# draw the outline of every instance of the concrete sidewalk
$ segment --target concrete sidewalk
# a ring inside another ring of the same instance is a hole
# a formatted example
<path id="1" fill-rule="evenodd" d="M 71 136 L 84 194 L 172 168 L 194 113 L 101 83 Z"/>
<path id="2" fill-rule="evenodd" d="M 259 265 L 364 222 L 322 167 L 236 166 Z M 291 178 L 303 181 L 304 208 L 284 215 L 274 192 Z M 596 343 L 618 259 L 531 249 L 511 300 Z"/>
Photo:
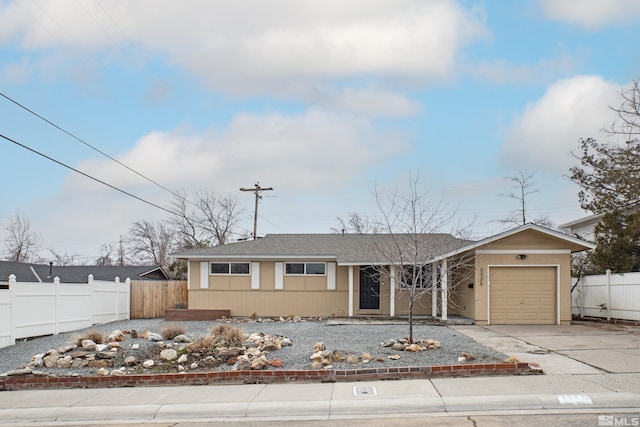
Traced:
<path id="1" fill-rule="evenodd" d="M 348 383 L 308 384 L 230 385 L 212 386 L 14 391 L 0 393 L 0 426 L 31 425 L 81 425 L 98 420 L 105 423 L 171 423 L 229 421 L 265 421 L 355 419 L 376 417 L 443 416 L 478 414 L 524 413 L 539 414 L 570 413 L 640 413 L 640 374 L 593 375 L 574 375 L 453 378 Z"/>

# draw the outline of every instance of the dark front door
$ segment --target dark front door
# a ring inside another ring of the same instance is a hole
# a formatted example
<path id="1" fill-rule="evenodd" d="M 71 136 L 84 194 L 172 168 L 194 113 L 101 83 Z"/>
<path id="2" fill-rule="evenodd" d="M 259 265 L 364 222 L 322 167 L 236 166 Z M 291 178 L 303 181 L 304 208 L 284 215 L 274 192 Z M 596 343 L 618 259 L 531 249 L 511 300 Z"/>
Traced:
<path id="1" fill-rule="evenodd" d="M 360 309 L 380 309 L 380 284 L 378 279 L 378 275 L 374 268 L 370 267 L 360 267 Z"/>

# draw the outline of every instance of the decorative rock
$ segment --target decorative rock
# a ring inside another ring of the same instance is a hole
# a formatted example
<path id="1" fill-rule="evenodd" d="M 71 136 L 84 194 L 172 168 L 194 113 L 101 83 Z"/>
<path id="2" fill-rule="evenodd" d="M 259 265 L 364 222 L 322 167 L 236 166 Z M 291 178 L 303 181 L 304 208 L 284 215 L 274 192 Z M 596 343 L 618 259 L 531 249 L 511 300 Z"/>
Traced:
<path id="1" fill-rule="evenodd" d="M 234 370 L 249 370 L 251 366 L 249 362 L 245 360 L 238 360 L 233 366 L 231 369 Z"/>
<path id="2" fill-rule="evenodd" d="M 389 339 L 384 342 L 380 344 L 383 347 L 389 347 L 394 346 L 392 345 L 396 343 L 397 342 L 393 339 Z"/>
<path id="3" fill-rule="evenodd" d="M 468 353 L 464 352 L 460 354 L 460 355 L 458 358 L 458 362 L 465 362 L 475 360 L 475 357 Z"/>
<path id="4" fill-rule="evenodd" d="M 251 361 L 250 368 L 252 370 L 260 370 L 265 369 L 268 364 L 268 360 L 265 356 L 261 356 L 252 362 Z"/>
<path id="5" fill-rule="evenodd" d="M 312 351 L 315 353 L 326 350 L 326 345 L 322 342 L 316 342 L 313 347 Z"/>
<path id="6" fill-rule="evenodd" d="M 138 350 L 140 347 L 140 345 L 138 344 L 134 344 L 130 347 L 134 350 Z"/>
<path id="7" fill-rule="evenodd" d="M 276 338 L 271 340 L 267 340 L 260 348 L 261 351 L 276 351 L 281 349 L 281 345 L 279 339 Z"/>
<path id="8" fill-rule="evenodd" d="M 104 368 L 100 368 L 97 372 L 98 375 L 103 376 L 107 376 L 109 375 L 109 371 L 108 370 Z"/>
<path id="9" fill-rule="evenodd" d="M 160 355 L 160 359 L 163 360 L 169 361 L 174 360 L 178 358 L 178 354 L 176 350 L 172 349 L 166 349 L 161 351 Z"/>
<path id="10" fill-rule="evenodd" d="M 107 341 L 109 342 L 120 341 L 118 342 L 124 341 L 124 335 L 122 331 L 120 330 L 114 330 L 109 336 Z"/>
<path id="11" fill-rule="evenodd" d="M 186 362 L 187 362 L 188 358 L 189 357 L 185 354 L 181 354 L 183 355 L 180 355 L 177 361 L 178 363 L 182 364 Z"/>
<path id="12" fill-rule="evenodd" d="M 137 330 L 133 329 L 130 332 L 130 337 L 134 339 L 137 338 L 138 338 L 138 334 Z"/>
<path id="13" fill-rule="evenodd" d="M 44 359 L 44 354 L 39 354 L 33 356 L 30 363 L 29 362 L 29 366 L 34 367 L 40 367 L 44 366 L 44 362 L 43 357 Z"/>
<path id="14" fill-rule="evenodd" d="M 175 337 L 174 338 L 174 342 L 181 343 L 189 343 L 193 341 L 187 336 L 183 334 L 181 334 Z"/>
<path id="15" fill-rule="evenodd" d="M 280 343 L 282 347 L 292 346 L 293 344 L 291 339 L 286 337 L 280 340 Z"/>
<path id="16" fill-rule="evenodd" d="M 112 359 L 116 357 L 116 353 L 111 351 L 103 351 L 96 353 L 96 358 L 99 359 Z"/>
<path id="17" fill-rule="evenodd" d="M 115 369 L 110 372 L 111 377 L 112 376 L 123 376 L 126 374 L 120 370 Z"/>
<path id="18" fill-rule="evenodd" d="M 405 347 L 405 344 L 398 342 L 396 342 L 392 345 L 392 349 L 396 351 L 404 351 Z"/>
<path id="19" fill-rule="evenodd" d="M 420 345 L 416 344 L 411 344 L 404 349 L 404 351 L 413 352 L 419 352 L 423 349 L 422 348 Z"/>
<path id="20" fill-rule="evenodd" d="M 235 365 L 238 361 L 238 358 L 236 357 L 231 357 L 227 359 L 226 364 L 230 366 L 231 366 Z"/>
<path id="21" fill-rule="evenodd" d="M 25 369 L 19 369 L 13 370 L 6 372 L 5 376 L 20 376 L 29 375 L 33 373 L 32 369 L 28 368 L 23 368 Z"/>
<path id="22" fill-rule="evenodd" d="M 439 341 L 431 339 L 427 340 L 422 340 L 421 343 L 423 345 L 429 350 L 432 349 L 436 349 L 441 348 L 441 345 Z"/>
<path id="23" fill-rule="evenodd" d="M 312 355 L 310 357 L 311 360 L 315 361 L 319 361 L 323 359 L 328 357 L 330 354 L 331 353 L 327 350 L 323 350 L 316 352 Z"/>
<path id="24" fill-rule="evenodd" d="M 381 357 L 379 357 L 375 360 L 378 362 L 384 362 L 384 359 Z"/>
<path id="25" fill-rule="evenodd" d="M 154 333 L 149 333 L 146 339 L 151 341 L 158 342 L 163 340 L 161 339 L 163 339 L 161 335 Z"/>
<path id="26" fill-rule="evenodd" d="M 82 340 L 81 344 L 83 349 L 88 351 L 92 351 L 96 350 L 96 348 L 97 344 L 92 340 L 88 339 L 84 340 Z"/>
<path id="27" fill-rule="evenodd" d="M 122 344 L 119 342 L 109 342 L 108 346 L 113 352 L 115 348 L 116 352 L 117 350 L 122 348 Z"/>
<path id="28" fill-rule="evenodd" d="M 108 349 L 108 345 L 106 344 L 97 344 L 95 350 L 99 352 L 104 351 Z"/>
<path id="29" fill-rule="evenodd" d="M 87 366 L 93 368 L 105 368 L 109 366 L 110 365 L 108 361 L 107 363 L 107 360 L 89 360 Z"/>
<path id="30" fill-rule="evenodd" d="M 197 362 L 193 362 L 190 366 L 190 367 L 192 370 L 197 369 L 199 365 L 198 364 Z"/>
<path id="31" fill-rule="evenodd" d="M 139 334 L 139 338 L 145 339 L 149 339 L 148 338 L 151 333 L 150 331 L 146 330 Z"/>
<path id="32" fill-rule="evenodd" d="M 73 358 L 71 365 L 71 368 L 76 369 L 83 368 L 87 366 L 88 366 L 89 361 L 85 360 L 87 359 L 79 358 Z"/>
<path id="33" fill-rule="evenodd" d="M 398 355 L 391 355 L 387 357 L 390 359 L 393 360 L 398 360 L 402 357 Z"/>
<path id="34" fill-rule="evenodd" d="M 43 360 L 44 366 L 49 368 L 52 367 L 56 366 L 57 359 L 58 360 L 61 356 L 56 352 L 58 351 L 53 351 L 53 352 L 43 358 Z"/>
<path id="35" fill-rule="evenodd" d="M 143 361 L 143 368 L 150 368 L 154 366 L 155 364 L 156 363 L 152 360 L 150 359 Z"/>
<path id="36" fill-rule="evenodd" d="M 125 358 L 123 364 L 128 367 L 135 366 L 137 362 L 137 361 L 136 357 L 132 356 L 129 356 Z"/>
<path id="37" fill-rule="evenodd" d="M 70 356 L 60 357 L 56 362 L 56 366 L 59 368 L 70 368 L 73 361 L 73 358 Z"/>
<path id="38" fill-rule="evenodd" d="M 184 366 L 182 365 L 178 365 L 178 371 L 180 372 L 184 372 L 186 370 Z"/>
<path id="39" fill-rule="evenodd" d="M 59 353 L 63 354 L 73 350 L 77 348 L 77 346 L 72 345 L 68 345 L 66 346 L 60 347 L 58 350 Z"/>
<path id="40" fill-rule="evenodd" d="M 325 365 L 324 365 L 319 361 L 313 361 L 311 365 L 311 368 L 315 370 L 318 370 L 323 369 Z"/>
<path id="41" fill-rule="evenodd" d="M 243 353 L 243 349 L 236 347 L 230 347 L 230 348 L 222 350 L 218 353 L 218 358 L 220 358 L 223 362 L 228 360 L 230 358 L 234 358 L 238 356 Z"/>
<path id="42" fill-rule="evenodd" d="M 283 363 L 279 358 L 272 359 L 269 363 L 270 366 L 278 368 L 283 367 L 284 364 Z"/>

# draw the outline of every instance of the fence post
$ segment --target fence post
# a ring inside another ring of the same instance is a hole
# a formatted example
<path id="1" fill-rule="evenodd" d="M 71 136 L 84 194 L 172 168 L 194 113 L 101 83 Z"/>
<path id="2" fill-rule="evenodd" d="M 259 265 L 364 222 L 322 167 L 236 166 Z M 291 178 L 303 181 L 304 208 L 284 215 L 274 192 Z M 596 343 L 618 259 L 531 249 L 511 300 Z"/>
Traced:
<path id="1" fill-rule="evenodd" d="M 606 272 L 607 288 L 607 320 L 610 321 L 611 319 L 611 270 L 607 268 Z"/>
<path id="2" fill-rule="evenodd" d="M 54 308 L 54 335 L 57 335 L 60 331 L 59 332 L 60 308 L 61 301 L 60 290 L 60 277 L 56 276 L 53 283 L 55 295 L 54 299 L 55 303 Z"/>
<path id="3" fill-rule="evenodd" d="M 126 314 L 125 320 L 129 320 L 130 318 L 130 303 L 131 283 L 131 279 L 127 278 L 125 282 L 126 283 L 127 291 L 127 295 L 126 302 L 127 300 L 125 316 Z"/>
<path id="4" fill-rule="evenodd" d="M 9 308 L 10 312 L 9 315 L 10 323 L 9 327 L 10 331 L 10 341 L 12 345 L 16 343 L 16 336 L 14 328 L 15 322 L 14 318 L 16 314 L 15 294 L 16 277 L 13 273 L 9 277 L 9 283 L 10 303 Z"/>
<path id="5" fill-rule="evenodd" d="M 91 307 L 91 324 L 94 325 L 97 323 L 95 320 L 96 317 L 95 300 L 98 297 L 95 295 L 94 282 L 94 276 L 91 274 L 89 274 L 87 279 L 87 283 L 89 288 L 90 301 Z"/>
<path id="6" fill-rule="evenodd" d="M 580 318 L 583 319 L 584 315 L 584 308 L 585 294 L 585 290 L 586 290 L 584 285 L 585 277 L 583 276 L 579 278 L 580 282 Z"/>
<path id="7" fill-rule="evenodd" d="M 119 277 L 115 277 L 115 290 L 116 288 L 115 297 L 115 320 L 120 320 L 119 317 L 119 295 L 120 279 Z"/>

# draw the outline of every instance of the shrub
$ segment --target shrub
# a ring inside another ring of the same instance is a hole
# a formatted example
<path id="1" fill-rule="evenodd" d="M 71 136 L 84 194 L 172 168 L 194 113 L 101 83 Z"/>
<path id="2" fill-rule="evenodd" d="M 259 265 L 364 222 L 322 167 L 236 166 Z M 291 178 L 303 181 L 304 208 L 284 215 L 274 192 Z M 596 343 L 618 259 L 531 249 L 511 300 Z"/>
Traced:
<path id="1" fill-rule="evenodd" d="M 191 352 L 195 353 L 206 354 L 210 353 L 213 349 L 215 345 L 215 340 L 213 336 L 205 336 L 194 341 L 190 343 L 186 346 Z"/>
<path id="2" fill-rule="evenodd" d="M 218 324 L 212 328 L 211 333 L 212 336 L 224 342 L 228 346 L 240 346 L 244 341 L 247 335 L 241 330 L 236 327 L 226 324 Z"/>
<path id="3" fill-rule="evenodd" d="M 162 329 L 162 335 L 164 339 L 168 340 L 172 340 L 177 336 L 185 333 L 185 329 L 182 325 L 173 323 L 166 326 Z"/>

